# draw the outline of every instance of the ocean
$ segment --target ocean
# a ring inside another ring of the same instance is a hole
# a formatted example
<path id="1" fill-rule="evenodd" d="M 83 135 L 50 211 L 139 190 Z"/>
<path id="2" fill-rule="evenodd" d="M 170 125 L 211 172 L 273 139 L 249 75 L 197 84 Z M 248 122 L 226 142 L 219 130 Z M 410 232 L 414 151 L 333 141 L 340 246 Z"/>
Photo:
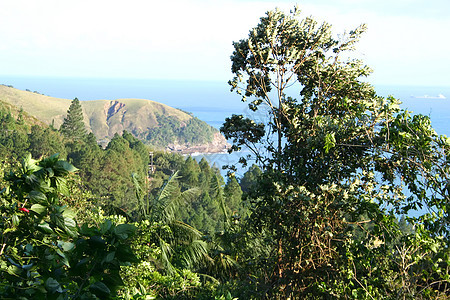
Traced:
<path id="1" fill-rule="evenodd" d="M 71 99 L 76 97 L 82 101 L 104 99 L 137 98 L 153 100 L 191 113 L 216 128 L 220 128 L 226 118 L 234 114 L 248 114 L 247 104 L 241 102 L 237 94 L 230 92 L 230 88 L 226 81 L 195 81 L 136 79 L 65 78 L 37 77 L 12 77 L 0 76 L 0 84 L 12 85 L 17 89 L 34 91 L 53 97 Z M 417 113 L 431 116 L 432 124 L 438 134 L 444 134 L 450 137 L 450 87 L 374 85 L 378 94 L 382 96 L 392 95 L 403 102 L 401 107 Z M 245 151 L 229 155 L 224 153 L 203 155 L 197 155 L 195 159 L 207 158 L 211 163 L 219 167 L 228 164 L 236 165 L 240 156 L 249 153 Z M 240 168 L 236 175 L 241 177 L 246 170 Z"/>

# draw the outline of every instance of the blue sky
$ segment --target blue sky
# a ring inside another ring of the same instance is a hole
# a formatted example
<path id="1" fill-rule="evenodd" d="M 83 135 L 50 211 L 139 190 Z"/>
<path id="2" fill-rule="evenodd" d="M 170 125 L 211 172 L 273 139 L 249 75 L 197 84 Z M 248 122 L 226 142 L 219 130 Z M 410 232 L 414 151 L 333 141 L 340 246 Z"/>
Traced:
<path id="1" fill-rule="evenodd" d="M 365 61 L 375 71 L 369 80 L 376 84 L 450 86 L 450 16 L 450 0 L 312 0 L 294 1 L 222 0 L 155 1 L 151 0 L 79 0 L 75 1 L 47 0 L 34 1 L 24 0 L 2 0 L 0 12 L 0 76 L 48 76 L 182 79 L 226 81 L 231 78 L 229 58 L 232 52 L 232 42 L 246 37 L 250 29 L 255 26 L 266 11 L 277 7 L 287 11 L 297 4 L 305 15 L 332 23 L 336 34 L 350 30 L 364 22 L 369 26 L 354 55 Z"/>

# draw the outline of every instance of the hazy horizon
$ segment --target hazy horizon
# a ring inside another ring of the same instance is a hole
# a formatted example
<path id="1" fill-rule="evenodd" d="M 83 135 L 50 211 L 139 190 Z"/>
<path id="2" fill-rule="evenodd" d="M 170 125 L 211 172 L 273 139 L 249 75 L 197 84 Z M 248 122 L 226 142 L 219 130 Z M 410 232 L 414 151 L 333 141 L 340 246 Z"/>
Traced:
<path id="1" fill-rule="evenodd" d="M 352 29 L 365 22 L 369 29 L 363 36 L 354 54 L 374 70 L 368 81 L 374 84 L 444 86 L 450 85 L 450 74 L 447 69 L 450 64 L 450 58 L 447 53 L 450 46 L 450 40 L 443 38 L 450 27 L 450 18 L 446 15 L 450 8 L 450 2 L 446 0 L 399 0 L 395 2 L 384 0 L 308 0 L 298 1 L 231 0 L 215 1 L 199 0 L 147 1 L 131 0 L 126 2 L 105 0 L 68 2 L 56 0 L 44 0 L 37 2 L 17 0 L 3 2 L 0 14 L 0 53 L 1 77 L 28 76 L 90 78 L 116 78 L 178 80 L 227 81 L 231 78 L 229 58 L 233 51 L 232 42 L 246 37 L 250 29 L 257 25 L 266 12 L 277 7 L 287 12 L 298 4 L 303 17 L 312 16 L 319 21 L 325 20 L 331 24 L 336 35 Z"/>

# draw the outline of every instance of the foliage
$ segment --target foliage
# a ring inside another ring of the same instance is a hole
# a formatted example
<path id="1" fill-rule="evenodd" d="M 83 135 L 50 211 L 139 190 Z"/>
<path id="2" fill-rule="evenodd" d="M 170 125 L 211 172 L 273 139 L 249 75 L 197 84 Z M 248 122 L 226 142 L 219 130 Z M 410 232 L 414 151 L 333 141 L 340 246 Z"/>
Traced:
<path id="1" fill-rule="evenodd" d="M 85 123 L 102 144 L 106 145 L 115 134 L 125 130 L 131 133 L 149 145 L 160 148 L 165 148 L 171 143 L 190 143 L 190 146 L 201 144 L 211 141 L 217 130 L 190 114 L 157 102 L 141 99 L 121 99 L 117 100 L 94 100 L 81 102 L 85 119 Z M 59 99 L 19 90 L 11 87 L 0 85 L 0 97 L 5 105 L 23 108 L 24 112 L 34 116 L 34 124 L 52 124 L 58 127 L 62 125 L 71 102 L 66 99 Z M 155 135 L 159 131 L 163 136 Z M 174 132 L 175 137 L 168 137 Z M 150 132 L 151 137 L 147 138 Z"/>
<path id="2" fill-rule="evenodd" d="M 261 169 L 255 164 L 253 164 L 244 174 L 242 178 L 240 179 L 239 183 L 241 187 L 242 191 L 242 192 L 247 193 L 254 189 L 255 185 L 262 173 Z"/>
<path id="3" fill-rule="evenodd" d="M 254 291 L 260 290 L 259 297 L 280 298 L 327 298 L 334 297 L 369 299 L 385 297 L 395 299 L 403 297 L 430 298 L 446 294 L 448 281 L 447 205 L 448 143 L 446 137 L 437 137 L 426 116 L 412 116 L 399 108 L 399 101 L 391 97 L 385 98 L 377 96 L 372 86 L 360 79 L 370 74 L 369 68 L 349 55 L 365 29 L 364 25 L 335 39 L 328 23 L 319 24 L 311 18 L 300 19 L 300 12 L 296 9 L 289 14 L 276 10 L 267 13 L 245 39 L 235 43 L 232 58 L 232 71 L 235 76 L 229 83 L 249 104 L 250 111 L 268 115 L 266 123 L 235 115 L 227 119 L 221 130 L 234 143 L 232 151 L 245 147 L 250 150 L 263 172 L 249 194 L 254 205 L 246 226 L 251 232 L 241 231 L 239 239 L 245 241 L 241 252 L 248 255 L 245 263 L 254 280 L 248 282 L 248 275 L 241 276 L 241 281 Z M 415 227 L 413 233 L 403 236 L 394 213 L 406 214 L 423 206 L 432 211 L 417 218 L 407 218 Z M 262 248 L 248 256 L 249 237 L 259 238 Z"/>
<path id="4" fill-rule="evenodd" d="M 140 136 L 151 145 L 162 148 L 175 144 L 198 145 L 204 144 L 212 141 L 215 133 L 217 130 L 197 118 L 192 116 L 188 121 L 184 122 L 180 121 L 178 118 L 168 115 L 156 114 L 156 118 L 159 126 L 150 129 L 144 134 L 147 136 Z"/>
<path id="5" fill-rule="evenodd" d="M 181 253 L 182 241 L 177 247 L 173 230 L 167 225 L 157 222 L 151 222 L 145 220 L 137 224 L 138 228 L 138 232 L 132 246 L 136 254 L 140 261 L 137 265 L 124 268 L 123 275 L 125 280 L 126 286 L 121 293 L 125 295 L 151 295 L 156 297 L 169 298 L 190 298 L 198 293 L 201 285 L 199 276 L 180 264 L 176 268 L 176 257 L 175 253 Z"/>
<path id="6" fill-rule="evenodd" d="M 152 237 L 153 241 L 146 241 L 158 244 L 161 252 L 158 258 L 165 272 L 171 275 L 175 273 L 177 267 L 191 267 L 196 265 L 202 260 L 207 259 L 207 251 L 206 244 L 202 239 L 202 233 L 185 223 L 180 221 L 175 218 L 175 209 L 183 199 L 193 197 L 199 192 L 195 189 L 184 190 L 181 194 L 177 188 L 178 175 L 176 171 L 164 184 L 152 199 L 142 197 L 138 191 L 137 194 L 140 208 L 142 213 L 139 216 L 139 220 L 146 220 L 155 227 L 152 231 L 155 233 Z M 141 190 L 139 184 L 135 181 L 137 191 Z M 175 253 L 174 248 L 179 248 Z"/>
<path id="7" fill-rule="evenodd" d="M 24 122 L 22 118 L 22 114 L 20 112 L 16 112 L 17 116 L 14 116 L 14 111 L 9 107 L 0 102 L 0 148 L 0 154 L 7 160 L 8 158 L 16 160 L 24 155 L 25 155 L 26 151 L 29 146 L 27 135 L 29 128 Z"/>
<path id="8" fill-rule="evenodd" d="M 1 236 L 0 265 L 0 295 L 7 298 L 61 299 L 66 297 L 75 298 L 105 298 L 113 295 L 122 282 L 119 272 L 121 265 L 136 260 L 127 242 L 134 231 L 134 226 L 126 224 L 113 224 L 110 220 L 106 220 L 98 226 L 91 226 L 86 223 L 78 227 L 75 220 L 75 214 L 69 207 L 60 204 L 62 196 L 69 196 L 69 188 L 65 177 L 77 169 L 65 161 L 59 160 L 57 155 L 38 161 L 33 160 L 30 155 L 23 160 L 19 170 L 15 173 L 11 171 L 5 178 L 9 184 L 3 189 L 0 198 L 2 202 L 1 208 L 2 220 L 0 224 Z"/>
<path id="9" fill-rule="evenodd" d="M 59 153 L 61 158 L 66 156 L 66 150 L 63 138 L 58 132 L 50 127 L 44 128 L 40 126 L 35 125 L 31 127 L 30 132 L 28 136 L 29 146 L 29 150 L 33 158 L 38 158 L 48 156 L 54 153 Z"/>
<path id="10" fill-rule="evenodd" d="M 75 97 L 72 101 L 68 111 L 67 110 L 67 115 L 64 119 L 63 123 L 60 128 L 61 133 L 65 136 L 71 139 L 76 140 L 80 140 L 84 138 L 86 134 L 86 130 L 84 122 L 83 111 L 79 99 Z"/>

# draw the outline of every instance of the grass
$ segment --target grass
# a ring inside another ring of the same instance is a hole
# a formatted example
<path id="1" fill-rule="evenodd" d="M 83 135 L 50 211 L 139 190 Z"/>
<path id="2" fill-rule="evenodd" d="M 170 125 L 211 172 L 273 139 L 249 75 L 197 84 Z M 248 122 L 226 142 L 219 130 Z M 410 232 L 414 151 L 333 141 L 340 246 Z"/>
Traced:
<path id="1" fill-rule="evenodd" d="M 157 102 L 143 99 L 119 99 L 115 100 L 103 100 L 81 101 L 85 119 L 86 127 L 96 135 L 97 139 L 111 138 L 116 132 L 121 134 L 124 129 L 130 132 L 143 132 L 158 125 L 156 118 L 156 114 L 168 115 L 176 117 L 183 123 L 191 119 L 190 115 L 182 111 Z M 72 100 L 51 97 L 27 91 L 19 90 L 8 86 L 0 85 L 0 101 L 13 105 L 33 116 L 45 123 L 50 124 L 54 123 L 55 128 L 59 128 L 63 121 Z M 124 105 L 117 113 L 111 116 L 108 112 L 110 108 L 116 101 Z"/>

